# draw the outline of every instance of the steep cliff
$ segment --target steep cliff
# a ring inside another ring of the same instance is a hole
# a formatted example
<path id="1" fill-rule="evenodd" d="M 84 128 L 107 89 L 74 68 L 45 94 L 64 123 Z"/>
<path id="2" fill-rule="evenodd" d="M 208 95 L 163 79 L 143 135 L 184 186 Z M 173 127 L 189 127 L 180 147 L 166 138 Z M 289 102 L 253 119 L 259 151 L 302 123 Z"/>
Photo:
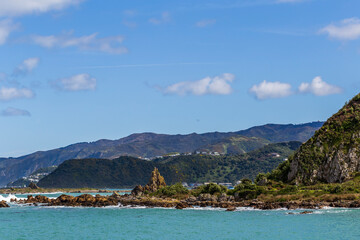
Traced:
<path id="1" fill-rule="evenodd" d="M 360 171 L 360 94 L 356 96 L 338 112 L 328 119 L 322 127 L 316 132 L 314 136 L 301 146 L 299 150 L 290 158 L 288 163 L 281 166 L 283 172 L 282 176 L 287 176 L 287 180 L 291 182 L 293 181 L 298 184 L 312 184 L 318 182 L 324 182 L 328 183 L 343 182 L 351 178 L 352 173 Z"/>

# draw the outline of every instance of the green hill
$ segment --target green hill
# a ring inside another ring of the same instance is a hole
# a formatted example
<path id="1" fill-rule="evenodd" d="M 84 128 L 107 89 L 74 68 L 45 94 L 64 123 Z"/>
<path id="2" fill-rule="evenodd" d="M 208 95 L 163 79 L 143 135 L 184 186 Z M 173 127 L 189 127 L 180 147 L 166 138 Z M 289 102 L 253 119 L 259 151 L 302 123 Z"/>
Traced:
<path id="1" fill-rule="evenodd" d="M 148 180 L 149 174 L 155 166 L 158 168 L 168 184 L 172 184 L 178 182 L 203 182 L 207 181 L 222 182 L 234 182 L 245 177 L 254 179 L 259 172 L 266 172 L 271 170 L 284 160 L 283 159 L 300 146 L 301 142 L 291 142 L 287 143 L 270 144 L 260 149 L 245 154 L 228 156 L 195 155 L 160 158 L 153 161 L 146 161 L 131 157 L 121 157 L 113 160 L 97 159 L 68 160 L 63 163 L 52 173 L 41 180 L 38 185 L 42 187 L 69 188 L 89 187 L 104 188 L 116 188 L 133 187 L 139 184 L 145 185 Z"/>
<path id="2" fill-rule="evenodd" d="M 285 163 L 280 166 L 277 170 L 273 172 L 272 177 L 280 179 L 289 182 L 294 182 L 297 184 L 313 184 L 319 182 L 332 183 L 339 182 L 343 182 L 350 179 L 353 173 L 360 171 L 360 94 L 355 97 L 340 110 L 326 121 L 322 127 L 317 131 L 314 136 L 301 146 L 297 152 Z"/>

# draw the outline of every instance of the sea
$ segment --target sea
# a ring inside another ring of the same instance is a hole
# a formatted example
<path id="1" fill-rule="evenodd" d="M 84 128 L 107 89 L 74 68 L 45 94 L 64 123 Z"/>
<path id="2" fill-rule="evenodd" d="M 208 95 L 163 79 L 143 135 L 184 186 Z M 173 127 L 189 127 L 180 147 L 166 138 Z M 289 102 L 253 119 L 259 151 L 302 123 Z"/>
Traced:
<path id="1" fill-rule="evenodd" d="M 216 208 L 198 208 L 179 210 L 174 209 L 135 207 L 136 208 L 117 206 L 100 208 L 76 207 L 54 207 L 21 205 L 10 203 L 11 208 L 0 208 L 0 240 L 19 239 L 32 239 L 36 240 L 47 239 L 162 239 L 170 240 L 175 239 L 247 239 L 251 240 L 258 239 L 327 239 L 360 239 L 360 209 L 345 209 L 333 208 L 314 210 L 312 214 L 300 214 L 303 210 L 289 210 L 285 209 L 275 210 L 256 210 L 248 208 L 239 208 L 235 211 L 231 212 Z M 0 200 L 10 201 L 11 197 L 24 198 L 27 195 L 0 195 Z M 49 197 L 57 197 L 62 193 L 44 194 Z M 75 196 L 80 194 L 70 194 Z"/>

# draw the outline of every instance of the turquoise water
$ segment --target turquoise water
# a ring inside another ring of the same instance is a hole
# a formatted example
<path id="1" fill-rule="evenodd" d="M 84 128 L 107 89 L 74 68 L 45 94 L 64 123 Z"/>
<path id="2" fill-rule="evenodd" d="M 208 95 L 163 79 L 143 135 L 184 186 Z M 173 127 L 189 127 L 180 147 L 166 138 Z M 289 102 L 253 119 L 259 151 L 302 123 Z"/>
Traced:
<path id="1" fill-rule="evenodd" d="M 297 213 L 301 211 L 278 210 L 274 211 L 246 210 L 240 210 L 232 212 L 216 209 L 189 209 L 183 210 L 152 208 L 154 209 L 113 207 L 101 208 L 40 207 L 12 205 L 11 208 L 0 208 L 0 239 L 360 239 L 360 209 L 337 209 L 315 210 L 314 214 L 304 215 L 289 215 L 288 212 Z"/>

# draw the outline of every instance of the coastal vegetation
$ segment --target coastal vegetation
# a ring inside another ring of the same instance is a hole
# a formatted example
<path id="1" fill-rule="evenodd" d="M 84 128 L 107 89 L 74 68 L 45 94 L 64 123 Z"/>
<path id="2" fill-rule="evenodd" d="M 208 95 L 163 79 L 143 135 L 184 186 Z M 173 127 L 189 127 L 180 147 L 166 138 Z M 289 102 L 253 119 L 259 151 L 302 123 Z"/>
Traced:
<path id="1" fill-rule="evenodd" d="M 179 184 L 172 185 L 160 189 L 151 195 L 151 196 L 176 198 L 182 200 L 192 196 L 197 197 L 201 195 L 208 194 L 219 197 L 222 193 L 228 196 L 233 196 L 236 201 L 251 201 L 255 200 L 266 203 L 278 203 L 296 201 L 312 202 L 313 204 L 324 203 L 330 204 L 336 202 L 339 204 L 343 201 L 359 201 L 360 205 L 360 173 L 354 173 L 351 180 L 341 183 L 320 183 L 309 186 L 305 185 L 298 186 L 275 181 L 267 179 L 268 174 L 261 174 L 256 178 L 262 180 L 253 182 L 249 179 L 242 179 L 240 184 L 236 185 L 234 189 L 228 189 L 224 186 L 213 183 L 202 185 L 192 190 L 188 190 Z M 174 189 L 170 194 L 163 194 L 170 189 Z"/>

